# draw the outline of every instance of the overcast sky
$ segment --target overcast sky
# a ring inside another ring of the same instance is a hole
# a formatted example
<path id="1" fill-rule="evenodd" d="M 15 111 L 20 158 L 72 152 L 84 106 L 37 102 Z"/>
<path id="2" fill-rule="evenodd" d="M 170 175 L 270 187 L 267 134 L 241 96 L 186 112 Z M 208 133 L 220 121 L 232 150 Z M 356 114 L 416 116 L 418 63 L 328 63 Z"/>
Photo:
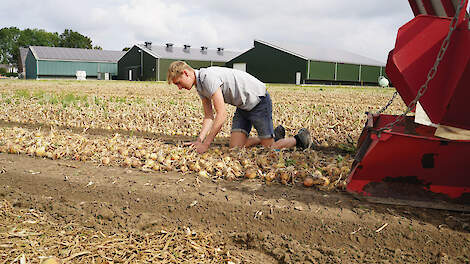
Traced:
<path id="1" fill-rule="evenodd" d="M 16 0 L 3 2 L 0 7 L 0 27 L 16 26 L 21 29 L 32 28 L 44 29 L 49 32 L 63 32 L 67 27 L 91 38 L 93 45 L 98 45 L 107 50 L 119 50 L 146 41 L 151 41 L 155 44 L 161 45 L 170 42 L 178 46 L 189 44 L 193 47 L 207 46 L 211 48 L 221 47 L 234 50 L 245 50 L 252 47 L 254 39 L 279 42 L 290 42 L 294 44 L 306 44 L 325 45 L 345 50 L 385 62 L 389 51 L 393 48 L 398 28 L 413 17 L 407 0 L 288 0 L 200 0 L 196 1 L 136 0 L 82 0 L 78 1 L 62 0 Z"/>

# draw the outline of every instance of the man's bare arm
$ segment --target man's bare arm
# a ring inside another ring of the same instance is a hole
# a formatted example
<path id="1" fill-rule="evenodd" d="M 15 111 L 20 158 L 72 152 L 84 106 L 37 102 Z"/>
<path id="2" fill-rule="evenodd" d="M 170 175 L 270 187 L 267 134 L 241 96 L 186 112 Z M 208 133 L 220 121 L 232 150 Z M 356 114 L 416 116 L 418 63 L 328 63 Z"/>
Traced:
<path id="1" fill-rule="evenodd" d="M 197 141 L 202 143 L 211 129 L 213 123 L 214 117 L 212 105 L 211 100 L 204 97 L 201 98 L 204 112 L 204 117 L 203 119 L 201 131 L 198 137 Z"/>
<path id="2" fill-rule="evenodd" d="M 227 118 L 227 113 L 224 100 L 223 95 L 220 88 L 212 95 L 212 102 L 214 106 L 216 113 L 216 115 L 209 133 L 207 135 L 203 143 L 208 146 L 210 145 L 216 136 L 220 131 Z"/>

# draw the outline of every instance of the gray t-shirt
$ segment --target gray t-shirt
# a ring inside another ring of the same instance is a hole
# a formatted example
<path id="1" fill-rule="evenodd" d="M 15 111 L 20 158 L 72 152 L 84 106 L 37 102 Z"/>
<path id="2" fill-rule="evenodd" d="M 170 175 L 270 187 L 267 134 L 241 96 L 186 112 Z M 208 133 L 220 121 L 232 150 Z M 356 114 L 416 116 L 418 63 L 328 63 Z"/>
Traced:
<path id="1" fill-rule="evenodd" d="M 210 67 L 206 68 L 202 68 L 199 70 L 195 70 L 196 78 L 197 80 L 196 89 L 200 97 L 204 97 L 210 99 L 220 86 L 224 98 L 224 102 L 235 106 L 243 110 L 249 111 L 255 107 L 260 101 L 259 96 L 266 96 L 266 85 L 246 72 L 234 69 L 222 67 Z"/>

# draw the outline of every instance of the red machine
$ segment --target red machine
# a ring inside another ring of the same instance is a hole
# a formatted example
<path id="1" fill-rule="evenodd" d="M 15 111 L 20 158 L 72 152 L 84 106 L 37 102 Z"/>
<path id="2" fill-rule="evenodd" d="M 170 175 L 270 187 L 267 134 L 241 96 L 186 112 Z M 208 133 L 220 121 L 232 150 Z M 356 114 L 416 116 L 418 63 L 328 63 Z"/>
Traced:
<path id="1" fill-rule="evenodd" d="M 468 15 L 466 11 L 468 0 L 408 0 L 415 15 L 413 19 L 399 29 L 394 49 L 389 54 L 386 69 L 387 75 L 408 107 L 408 111 L 416 111 L 416 116 L 397 116 L 378 114 L 368 114 L 368 119 L 358 142 L 358 151 L 348 179 L 347 191 L 379 202 L 405 204 L 426 207 L 470 211 L 470 27 Z M 418 110 L 424 113 L 426 121 L 417 123 Z"/>

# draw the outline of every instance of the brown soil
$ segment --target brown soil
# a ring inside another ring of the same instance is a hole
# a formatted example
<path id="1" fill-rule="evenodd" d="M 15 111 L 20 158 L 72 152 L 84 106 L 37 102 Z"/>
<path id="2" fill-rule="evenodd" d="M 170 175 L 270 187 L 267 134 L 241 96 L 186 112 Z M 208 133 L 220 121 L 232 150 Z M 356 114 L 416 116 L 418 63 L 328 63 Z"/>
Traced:
<path id="1" fill-rule="evenodd" d="M 168 173 L 164 174 L 152 173 L 117 167 L 99 167 L 92 163 L 72 161 L 57 161 L 10 154 L 0 154 L 0 199 L 11 205 L 13 210 L 29 210 L 40 213 L 60 228 L 73 225 L 90 230 L 93 234 L 134 236 L 157 233 L 163 230 L 180 230 L 187 228 L 200 234 L 210 234 L 215 244 L 223 246 L 231 255 L 226 254 L 225 262 L 242 263 L 468 263 L 470 258 L 470 214 L 466 213 L 399 206 L 373 204 L 358 200 L 342 191 L 324 192 L 314 188 L 292 187 L 277 184 L 267 185 L 258 180 L 249 180 L 233 182 L 198 179 L 192 174 Z M 4 213 L 0 217 L 0 262 L 8 263 L 27 253 L 20 247 L 12 243 L 11 231 L 19 225 L 9 221 Z M 57 257 L 74 262 L 86 261 L 70 252 L 61 252 Z M 45 224 L 41 237 L 54 236 Z M 42 256 L 54 254 L 54 248 L 47 248 Z M 37 264 L 39 259 L 28 259 Z M 140 262 L 135 258 L 129 262 Z"/>

